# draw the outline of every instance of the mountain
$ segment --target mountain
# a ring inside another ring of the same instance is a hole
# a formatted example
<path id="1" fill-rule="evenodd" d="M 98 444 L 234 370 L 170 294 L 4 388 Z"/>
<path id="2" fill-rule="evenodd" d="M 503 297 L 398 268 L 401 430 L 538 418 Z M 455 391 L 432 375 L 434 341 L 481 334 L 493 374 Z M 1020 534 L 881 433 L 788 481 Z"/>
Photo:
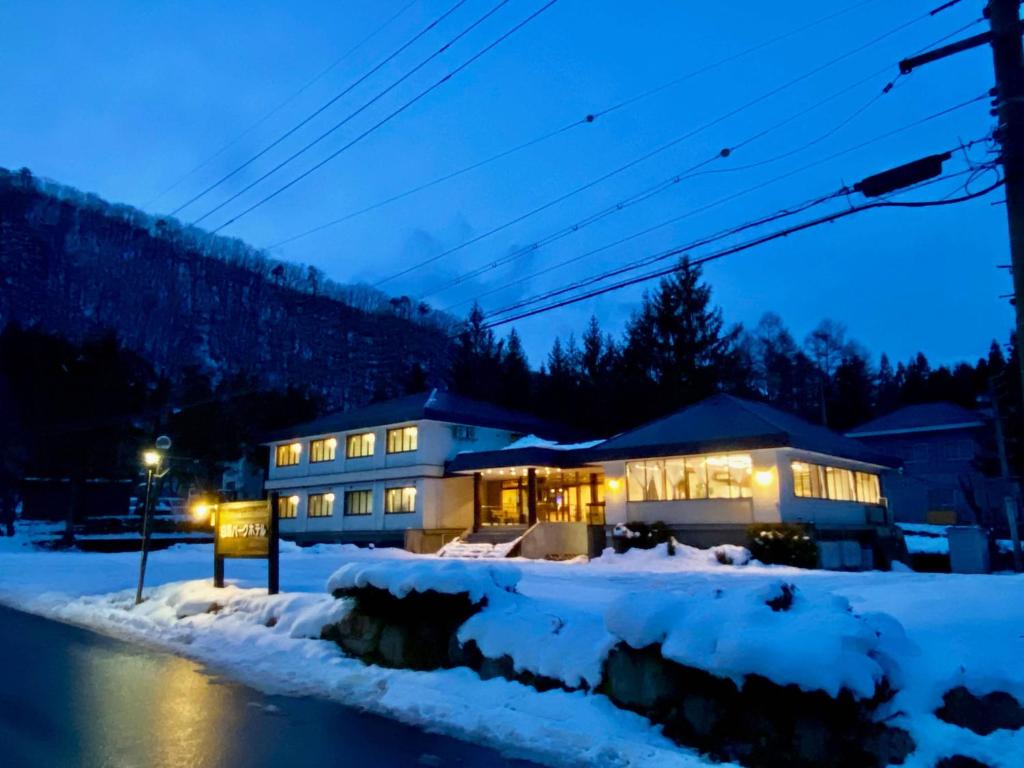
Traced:
<path id="1" fill-rule="evenodd" d="M 362 405 L 374 396 L 398 395 L 411 369 L 424 374 L 422 383 L 435 383 L 445 370 L 452 320 L 404 297 L 393 299 L 367 286 L 346 286 L 329 281 L 315 268 L 275 261 L 239 240 L 215 236 L 34 177 L 27 169 L 14 172 L 0 168 L 0 328 L 11 321 L 79 341 L 111 329 L 126 346 L 172 378 L 196 366 L 215 381 L 236 374 L 257 376 L 270 390 L 293 386 L 321 393 L 331 407 Z"/>

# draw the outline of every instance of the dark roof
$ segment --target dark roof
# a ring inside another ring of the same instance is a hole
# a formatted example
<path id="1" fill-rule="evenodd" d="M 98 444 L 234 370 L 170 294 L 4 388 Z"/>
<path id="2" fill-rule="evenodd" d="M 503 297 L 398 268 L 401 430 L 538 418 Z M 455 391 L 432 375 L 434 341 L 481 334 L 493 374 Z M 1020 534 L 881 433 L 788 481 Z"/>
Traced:
<path id="1" fill-rule="evenodd" d="M 339 432 L 421 420 L 430 420 L 475 426 L 502 429 L 550 438 L 563 437 L 560 428 L 529 414 L 514 411 L 440 390 L 435 389 L 413 395 L 372 404 L 355 410 L 334 412 L 268 435 L 263 440 L 267 442 L 306 436 Z"/>
<path id="2" fill-rule="evenodd" d="M 461 453 L 446 463 L 446 472 L 451 473 L 508 467 L 548 467 L 564 469 L 577 468 L 585 465 L 593 452 L 593 448 L 561 449 L 534 446 L 530 447 L 473 452 L 469 451 Z"/>
<path id="3" fill-rule="evenodd" d="M 592 457 L 603 459 L 639 458 L 775 447 L 791 447 L 849 459 L 887 466 L 897 466 L 897 459 L 876 453 L 862 443 L 767 405 L 720 393 L 673 414 L 614 437 L 590 450 Z"/>
<path id="4" fill-rule="evenodd" d="M 854 428 L 846 434 L 851 437 L 865 437 L 883 434 L 894 434 L 923 431 L 940 431 L 945 429 L 970 428 L 981 426 L 985 423 L 983 418 L 979 413 L 948 402 L 936 402 L 907 406 Z"/>

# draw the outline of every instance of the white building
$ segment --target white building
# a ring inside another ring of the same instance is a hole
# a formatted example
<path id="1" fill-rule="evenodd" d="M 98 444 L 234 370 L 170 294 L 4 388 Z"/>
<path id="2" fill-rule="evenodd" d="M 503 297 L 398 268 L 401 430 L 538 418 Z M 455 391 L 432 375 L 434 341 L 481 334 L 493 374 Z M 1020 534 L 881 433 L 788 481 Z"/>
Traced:
<path id="1" fill-rule="evenodd" d="M 896 463 L 860 443 L 760 403 L 720 394 L 669 416 L 604 441 L 573 446 L 560 445 L 523 434 L 550 434 L 558 430 L 531 418 L 437 391 L 329 417 L 293 430 L 293 437 L 274 443 L 268 488 L 287 498 L 281 532 L 299 539 L 381 540 L 405 535 L 407 547 L 423 552 L 458 534 L 464 541 L 517 542 L 516 550 L 527 556 L 569 556 L 596 552 L 605 544 L 605 534 L 618 523 L 664 523 L 680 541 L 702 546 L 745 542 L 751 524 L 800 523 L 812 527 L 825 557 L 850 568 L 869 563 L 872 551 L 889 546 L 892 528 L 883 493 L 883 474 Z"/>
<path id="2" fill-rule="evenodd" d="M 536 418 L 435 390 L 346 412 L 334 413 L 295 427 L 268 444 L 271 452 L 266 490 L 280 493 L 281 535 L 299 541 L 363 541 L 379 543 L 403 543 L 407 531 L 426 532 L 439 543 L 464 531 L 473 522 L 473 483 L 469 477 L 446 477 L 445 463 L 462 451 L 500 449 L 527 433 L 546 433 L 547 426 Z"/>

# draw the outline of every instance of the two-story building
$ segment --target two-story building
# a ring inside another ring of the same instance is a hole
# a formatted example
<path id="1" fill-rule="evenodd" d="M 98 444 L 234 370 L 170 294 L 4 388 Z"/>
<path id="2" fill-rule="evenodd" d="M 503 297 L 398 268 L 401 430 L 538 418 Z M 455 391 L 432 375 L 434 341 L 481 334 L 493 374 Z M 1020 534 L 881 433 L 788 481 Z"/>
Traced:
<path id="1" fill-rule="evenodd" d="M 749 525 L 799 522 L 813 527 L 825 558 L 849 568 L 870 564 L 881 540 L 890 540 L 893 531 L 883 491 L 883 475 L 898 462 L 858 442 L 760 403 L 718 394 L 664 418 L 604 441 L 567 445 L 550 441 L 560 431 L 534 418 L 437 391 L 324 418 L 295 428 L 271 444 L 273 455 L 267 488 L 282 494 L 282 534 L 298 540 L 399 541 L 417 551 L 428 551 L 456 536 L 469 543 L 515 544 L 507 550 L 538 558 L 596 553 L 616 524 L 662 522 L 680 541 L 701 546 L 746 542 Z"/>
<path id="2" fill-rule="evenodd" d="M 473 484 L 469 478 L 446 476 L 445 463 L 461 452 L 502 448 L 526 434 L 549 434 L 550 427 L 537 418 L 436 390 L 375 404 L 354 411 L 331 413 L 273 436 L 266 489 L 280 493 L 281 535 L 297 541 L 330 541 L 403 543 L 407 531 L 425 532 L 439 543 L 465 530 L 473 521 Z"/>

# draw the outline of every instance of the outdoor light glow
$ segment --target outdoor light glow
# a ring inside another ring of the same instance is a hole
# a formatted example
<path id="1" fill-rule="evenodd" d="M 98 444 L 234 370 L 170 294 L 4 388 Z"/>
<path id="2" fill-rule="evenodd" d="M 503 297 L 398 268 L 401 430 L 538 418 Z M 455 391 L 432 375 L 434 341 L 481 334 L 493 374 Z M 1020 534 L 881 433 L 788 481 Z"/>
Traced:
<path id="1" fill-rule="evenodd" d="M 608 488 L 613 491 L 617 491 L 621 486 L 621 481 L 616 478 L 609 478 L 607 481 Z"/>
<path id="2" fill-rule="evenodd" d="M 145 466 L 150 467 L 156 467 L 160 462 L 160 454 L 154 450 L 148 450 L 142 453 L 142 459 Z"/>
<path id="3" fill-rule="evenodd" d="M 199 502 L 192 507 L 192 514 L 195 519 L 199 521 L 203 521 L 210 517 L 211 509 L 210 505 L 204 502 Z"/>
<path id="4" fill-rule="evenodd" d="M 770 469 L 766 469 L 762 470 L 757 470 L 754 475 L 755 482 L 761 486 L 767 486 L 771 485 L 774 479 L 774 472 Z"/>

